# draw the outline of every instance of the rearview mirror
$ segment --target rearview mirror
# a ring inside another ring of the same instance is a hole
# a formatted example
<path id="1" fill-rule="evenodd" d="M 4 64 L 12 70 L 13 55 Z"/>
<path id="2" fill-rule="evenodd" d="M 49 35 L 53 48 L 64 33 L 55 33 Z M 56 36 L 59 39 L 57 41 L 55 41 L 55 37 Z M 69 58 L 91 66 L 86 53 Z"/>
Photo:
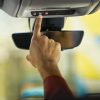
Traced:
<path id="1" fill-rule="evenodd" d="M 67 49 L 71 49 L 75 47 L 79 46 L 82 40 L 84 33 L 83 31 L 49 31 L 45 32 L 42 32 L 42 35 L 46 35 L 48 38 L 53 39 L 57 42 L 59 42 L 61 45 L 61 49 L 63 50 Z M 12 37 L 15 44 L 18 48 L 23 49 L 27 49 L 28 51 L 29 48 L 32 35 L 31 31 L 30 33 L 16 33 L 12 34 Z"/>

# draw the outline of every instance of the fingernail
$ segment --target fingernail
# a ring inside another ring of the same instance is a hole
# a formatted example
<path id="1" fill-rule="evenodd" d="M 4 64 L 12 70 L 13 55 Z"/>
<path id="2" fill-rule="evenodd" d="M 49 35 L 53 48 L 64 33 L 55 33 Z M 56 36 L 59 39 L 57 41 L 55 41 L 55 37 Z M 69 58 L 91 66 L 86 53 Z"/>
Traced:
<path id="1" fill-rule="evenodd" d="M 42 15 L 39 15 L 38 18 L 42 18 Z"/>

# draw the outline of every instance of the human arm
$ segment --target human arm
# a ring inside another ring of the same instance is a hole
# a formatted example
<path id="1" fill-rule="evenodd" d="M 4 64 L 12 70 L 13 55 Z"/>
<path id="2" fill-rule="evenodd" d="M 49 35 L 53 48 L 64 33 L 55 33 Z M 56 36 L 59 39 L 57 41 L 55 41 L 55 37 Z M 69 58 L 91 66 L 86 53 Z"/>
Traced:
<path id="1" fill-rule="evenodd" d="M 36 67 L 42 77 L 44 81 L 45 100 L 60 100 L 57 98 L 61 98 L 66 97 L 66 98 L 70 96 L 73 96 L 64 79 L 63 79 L 58 67 L 58 63 L 60 59 L 61 49 L 61 45 L 53 40 L 51 39 L 47 39 L 49 38 L 43 35 L 41 35 L 41 31 L 40 33 L 42 20 L 41 16 L 39 16 L 36 21 L 35 27 L 34 30 L 33 36 L 31 40 L 30 49 L 29 55 L 27 55 L 27 58 L 30 63 L 35 67 Z"/>
<path id="2" fill-rule="evenodd" d="M 47 36 L 41 35 L 40 29 L 41 31 L 42 16 L 39 16 L 36 21 L 34 31 L 33 36 L 31 40 L 30 49 L 29 54 L 27 56 L 27 60 L 35 67 L 36 67 L 43 79 L 44 79 L 49 76 L 54 75 L 62 76 L 61 75 L 61 74 L 58 67 L 58 63 L 60 59 L 61 49 L 61 45 L 57 42 L 53 41 L 55 40 L 49 39 Z"/>

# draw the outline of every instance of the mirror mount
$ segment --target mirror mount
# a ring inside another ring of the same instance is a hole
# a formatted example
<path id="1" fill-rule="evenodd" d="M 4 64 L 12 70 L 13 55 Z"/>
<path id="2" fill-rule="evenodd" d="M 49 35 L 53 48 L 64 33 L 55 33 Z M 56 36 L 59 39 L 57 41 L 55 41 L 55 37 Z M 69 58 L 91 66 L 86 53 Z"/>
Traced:
<path id="1" fill-rule="evenodd" d="M 64 26 L 64 17 L 60 17 L 56 18 L 43 18 L 41 28 L 41 32 L 50 31 L 61 31 Z M 34 27 L 36 20 L 36 18 L 32 27 L 32 33 L 34 31 Z M 30 21 L 32 20 L 28 20 Z M 28 22 L 30 23 L 32 22 Z M 30 24 L 29 26 L 31 26 Z"/>

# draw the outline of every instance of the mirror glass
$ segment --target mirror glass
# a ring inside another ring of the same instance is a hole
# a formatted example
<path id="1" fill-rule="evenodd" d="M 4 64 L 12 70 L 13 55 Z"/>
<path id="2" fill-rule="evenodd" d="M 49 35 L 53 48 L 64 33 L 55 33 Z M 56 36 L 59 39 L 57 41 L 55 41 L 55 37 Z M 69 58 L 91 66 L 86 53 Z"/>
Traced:
<path id="1" fill-rule="evenodd" d="M 62 50 L 67 49 L 71 49 L 75 47 L 79 46 L 82 40 L 84 32 L 82 31 L 46 31 L 48 32 L 43 32 L 40 34 L 45 35 L 49 38 L 52 39 L 54 39 L 57 43 L 58 41 L 61 45 Z M 12 37 L 15 44 L 18 48 L 23 49 L 27 49 L 28 51 L 29 48 L 32 35 L 31 31 L 30 33 L 16 33 L 12 34 Z"/>

